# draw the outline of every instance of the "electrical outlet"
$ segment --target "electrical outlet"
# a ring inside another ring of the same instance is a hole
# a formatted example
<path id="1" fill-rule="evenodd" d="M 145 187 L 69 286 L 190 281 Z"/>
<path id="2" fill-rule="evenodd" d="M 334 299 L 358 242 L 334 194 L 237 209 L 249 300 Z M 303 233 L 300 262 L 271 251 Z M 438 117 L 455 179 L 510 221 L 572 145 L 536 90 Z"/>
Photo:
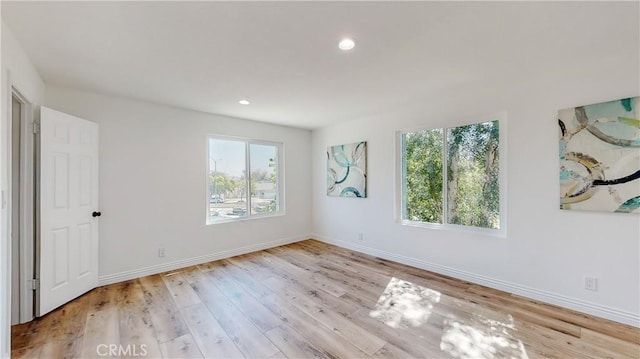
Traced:
<path id="1" fill-rule="evenodd" d="M 364 239 L 364 235 L 361 231 L 358 235 L 358 239 L 359 241 L 363 241 Z"/>
<path id="2" fill-rule="evenodd" d="M 158 250 L 158 257 L 165 257 L 166 252 L 164 247 L 160 247 Z"/>
<path id="3" fill-rule="evenodd" d="M 584 280 L 584 287 L 586 290 L 597 291 L 598 289 L 598 282 L 597 278 L 593 277 L 585 277 Z"/>

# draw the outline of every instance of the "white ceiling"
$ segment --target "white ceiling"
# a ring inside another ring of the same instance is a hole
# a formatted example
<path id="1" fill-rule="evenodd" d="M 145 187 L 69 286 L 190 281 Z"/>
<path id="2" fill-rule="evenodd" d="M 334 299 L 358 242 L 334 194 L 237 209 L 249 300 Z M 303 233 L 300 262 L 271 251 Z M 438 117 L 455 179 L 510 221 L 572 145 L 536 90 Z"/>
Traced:
<path id="1" fill-rule="evenodd" d="M 515 81 L 544 72 L 560 70 L 585 61 L 597 61 L 599 57 L 614 56 L 621 49 L 638 46 L 638 3 L 584 2 L 559 3 L 469 2 L 76 2 L 2 2 L 2 18 L 13 31 L 46 83 L 143 100 L 224 115 L 311 129 L 391 110 L 439 91 L 482 81 Z M 338 39 L 348 35 L 357 39 L 357 47 L 351 52 L 342 52 L 337 47 Z M 247 97 L 253 104 L 244 107 L 236 102 Z"/>

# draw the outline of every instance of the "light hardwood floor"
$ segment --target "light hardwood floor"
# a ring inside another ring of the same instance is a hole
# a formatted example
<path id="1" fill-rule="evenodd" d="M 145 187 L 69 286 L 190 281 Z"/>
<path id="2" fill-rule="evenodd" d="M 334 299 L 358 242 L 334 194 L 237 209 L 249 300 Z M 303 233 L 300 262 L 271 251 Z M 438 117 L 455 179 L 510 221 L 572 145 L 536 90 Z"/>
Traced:
<path id="1" fill-rule="evenodd" d="M 517 296 L 311 240 L 98 288 L 39 319 L 12 328 L 12 355 L 16 358 L 95 358 L 107 353 L 110 345 L 123 356 L 157 358 L 517 358 L 640 358 L 640 329 L 522 298 Z"/>

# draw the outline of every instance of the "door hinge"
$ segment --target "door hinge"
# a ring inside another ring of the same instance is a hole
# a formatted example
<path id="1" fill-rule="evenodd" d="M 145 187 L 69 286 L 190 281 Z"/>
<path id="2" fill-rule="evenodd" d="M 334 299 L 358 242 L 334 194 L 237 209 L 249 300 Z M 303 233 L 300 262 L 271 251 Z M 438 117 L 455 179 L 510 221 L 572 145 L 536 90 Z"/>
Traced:
<path id="1" fill-rule="evenodd" d="M 38 279 L 32 279 L 31 282 L 31 289 L 34 290 L 39 290 L 40 288 L 40 280 Z"/>
<path id="2" fill-rule="evenodd" d="M 32 133 L 34 134 L 38 134 L 40 131 L 40 125 L 37 123 L 33 122 L 32 125 Z"/>

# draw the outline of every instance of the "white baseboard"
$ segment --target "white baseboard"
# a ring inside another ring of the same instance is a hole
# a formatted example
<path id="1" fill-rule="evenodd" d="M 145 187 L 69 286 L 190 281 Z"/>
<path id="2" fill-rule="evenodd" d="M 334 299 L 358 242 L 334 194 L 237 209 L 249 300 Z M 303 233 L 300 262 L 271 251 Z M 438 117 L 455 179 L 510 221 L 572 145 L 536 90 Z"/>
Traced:
<path id="1" fill-rule="evenodd" d="M 463 280 L 499 290 L 570 309 L 633 326 L 640 327 L 640 314 L 629 312 L 553 293 L 493 278 L 488 277 L 465 271 L 385 251 L 349 242 L 337 240 L 318 234 L 313 233 L 311 238 L 330 244 L 411 266 Z"/>
<path id="2" fill-rule="evenodd" d="M 187 267 L 208 262 L 267 249 L 312 238 L 309 234 L 305 234 L 256 244 L 195 257 L 156 265 L 107 275 L 99 277 L 99 286 L 121 282 L 146 276 Z"/>

